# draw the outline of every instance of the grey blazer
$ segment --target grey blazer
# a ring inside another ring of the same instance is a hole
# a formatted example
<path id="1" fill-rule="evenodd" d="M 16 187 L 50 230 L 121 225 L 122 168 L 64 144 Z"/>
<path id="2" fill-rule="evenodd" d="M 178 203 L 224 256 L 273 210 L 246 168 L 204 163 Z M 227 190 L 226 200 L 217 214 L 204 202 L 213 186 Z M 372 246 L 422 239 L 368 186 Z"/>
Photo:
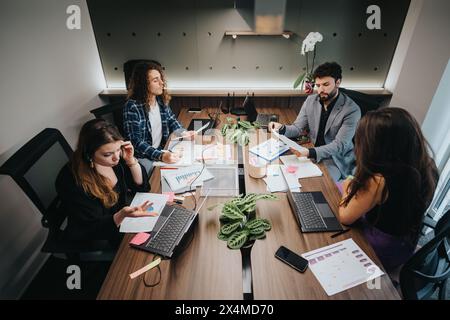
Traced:
<path id="1" fill-rule="evenodd" d="M 355 158 L 353 150 L 354 146 L 352 140 L 354 136 L 358 122 L 361 117 L 361 113 L 360 109 L 356 103 L 344 93 L 340 92 L 339 96 L 332 110 L 325 127 L 324 136 L 325 145 L 315 148 L 317 156 L 317 162 L 330 157 L 344 176 L 350 175 L 354 167 Z M 314 94 L 307 97 L 295 122 L 291 125 L 286 126 L 285 136 L 290 138 L 299 136 L 303 128 L 309 128 L 310 132 L 310 138 L 314 144 L 316 141 L 319 128 L 321 111 L 322 107 L 320 103 L 318 94 Z"/>

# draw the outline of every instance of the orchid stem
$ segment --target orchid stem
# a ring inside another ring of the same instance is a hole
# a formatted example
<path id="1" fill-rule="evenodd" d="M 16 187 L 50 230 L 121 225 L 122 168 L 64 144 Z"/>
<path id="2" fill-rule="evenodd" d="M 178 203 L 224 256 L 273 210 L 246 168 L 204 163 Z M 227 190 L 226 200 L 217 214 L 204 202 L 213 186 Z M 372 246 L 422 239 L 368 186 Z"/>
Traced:
<path id="1" fill-rule="evenodd" d="M 314 48 L 314 51 L 312 63 L 312 67 L 311 72 L 314 72 L 314 65 L 316 54 L 316 48 Z"/>

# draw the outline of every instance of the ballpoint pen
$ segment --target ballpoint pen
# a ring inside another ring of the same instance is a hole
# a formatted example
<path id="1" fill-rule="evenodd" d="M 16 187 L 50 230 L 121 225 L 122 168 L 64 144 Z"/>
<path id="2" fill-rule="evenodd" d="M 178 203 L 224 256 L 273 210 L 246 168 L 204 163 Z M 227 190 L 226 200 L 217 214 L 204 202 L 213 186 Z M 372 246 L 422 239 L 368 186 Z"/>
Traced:
<path id="1" fill-rule="evenodd" d="M 350 228 L 348 229 L 346 229 L 338 232 L 332 235 L 331 234 L 331 238 L 334 238 L 345 233 L 346 233 L 351 230 Z"/>

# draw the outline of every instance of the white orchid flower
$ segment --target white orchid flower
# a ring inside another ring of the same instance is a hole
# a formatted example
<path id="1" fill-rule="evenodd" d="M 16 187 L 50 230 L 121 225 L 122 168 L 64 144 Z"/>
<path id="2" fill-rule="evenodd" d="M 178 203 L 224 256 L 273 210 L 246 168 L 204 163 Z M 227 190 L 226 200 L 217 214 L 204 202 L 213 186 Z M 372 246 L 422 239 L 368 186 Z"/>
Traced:
<path id="1" fill-rule="evenodd" d="M 305 55 L 306 52 L 309 52 L 314 51 L 316 43 L 319 42 L 321 42 L 323 40 L 323 36 L 318 32 L 310 32 L 304 40 L 303 39 L 301 50 L 301 54 L 304 55 Z"/>
<path id="2" fill-rule="evenodd" d="M 318 32 L 312 32 L 310 33 L 311 39 L 312 39 L 316 42 L 321 42 L 323 40 L 323 36 Z"/>

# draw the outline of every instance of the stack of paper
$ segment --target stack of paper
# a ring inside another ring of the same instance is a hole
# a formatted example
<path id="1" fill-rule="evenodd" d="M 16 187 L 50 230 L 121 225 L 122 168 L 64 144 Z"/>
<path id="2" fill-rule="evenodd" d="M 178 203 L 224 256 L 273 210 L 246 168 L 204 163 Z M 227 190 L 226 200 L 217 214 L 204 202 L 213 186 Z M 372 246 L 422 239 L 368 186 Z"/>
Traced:
<path id="1" fill-rule="evenodd" d="M 288 189 L 294 192 L 300 192 L 301 185 L 300 184 L 298 181 L 298 177 L 297 177 L 295 172 L 290 172 L 287 167 L 287 166 L 284 165 L 280 167 L 283 174 L 283 176 L 288 186 Z"/>
<path id="2" fill-rule="evenodd" d="M 193 189 L 198 186 L 202 186 L 203 182 L 214 178 L 214 177 L 206 167 L 204 169 L 202 165 L 195 165 L 197 166 L 185 167 L 174 170 L 161 170 L 161 178 L 164 178 L 168 185 L 171 191 L 178 193 L 189 191 Z"/>
<path id="3" fill-rule="evenodd" d="M 205 163 L 226 164 L 233 162 L 232 150 L 230 145 L 216 144 L 197 145 L 192 141 L 170 141 L 168 149 L 169 150 L 180 155 L 180 160 L 175 163 L 169 164 L 162 162 L 154 162 L 153 166 L 168 166 L 173 167 L 186 166 L 190 166 L 194 164 L 201 164 L 203 159 Z"/>
<path id="4" fill-rule="evenodd" d="M 227 145 L 221 144 L 214 144 L 210 145 L 195 145 L 194 149 L 195 157 L 195 162 L 202 162 L 203 157 L 203 161 L 209 164 L 213 163 L 214 164 L 228 164 L 234 161 L 233 160 L 231 145 L 225 144 Z"/>
<path id="5" fill-rule="evenodd" d="M 286 166 L 280 165 L 269 165 L 267 168 L 267 177 L 263 179 L 267 186 L 267 191 L 272 192 L 285 192 L 289 190 L 296 192 L 299 192 L 301 186 L 298 180 L 294 174 L 287 172 Z"/>
<path id="6" fill-rule="evenodd" d="M 281 171 L 281 166 L 279 165 L 269 165 L 267 168 L 267 177 L 263 178 L 267 186 L 267 191 L 272 192 L 285 192 L 288 190 L 288 186 L 285 180 Z"/>
<path id="7" fill-rule="evenodd" d="M 304 147 L 300 145 L 283 135 L 282 135 L 275 131 L 271 130 L 272 133 L 276 138 L 277 139 L 284 143 L 288 148 L 292 148 L 298 151 L 303 152 L 307 151 L 308 150 Z"/>
<path id="8" fill-rule="evenodd" d="M 151 231 L 156 223 L 170 196 L 167 195 L 151 193 L 136 193 L 136 194 L 131 203 L 130 206 L 138 206 L 143 204 L 147 200 L 153 203 L 146 211 L 155 212 L 159 215 L 155 217 L 137 217 L 139 218 L 126 217 L 121 223 L 119 231 L 124 233 L 128 233 L 147 232 Z"/>
<path id="9" fill-rule="evenodd" d="M 377 288 L 377 284 L 373 281 L 384 274 L 380 269 L 365 253 L 351 238 L 343 241 L 324 247 L 302 254 L 303 258 L 307 259 L 311 270 L 328 295 L 330 296 L 363 283 L 373 289 Z"/>
<path id="10" fill-rule="evenodd" d="M 318 166 L 306 157 L 302 157 L 298 158 L 294 155 L 289 155 L 287 156 L 281 156 L 280 158 L 283 163 L 287 166 L 297 167 L 296 168 L 295 172 L 298 179 L 305 178 L 322 176 L 322 173 Z"/>

